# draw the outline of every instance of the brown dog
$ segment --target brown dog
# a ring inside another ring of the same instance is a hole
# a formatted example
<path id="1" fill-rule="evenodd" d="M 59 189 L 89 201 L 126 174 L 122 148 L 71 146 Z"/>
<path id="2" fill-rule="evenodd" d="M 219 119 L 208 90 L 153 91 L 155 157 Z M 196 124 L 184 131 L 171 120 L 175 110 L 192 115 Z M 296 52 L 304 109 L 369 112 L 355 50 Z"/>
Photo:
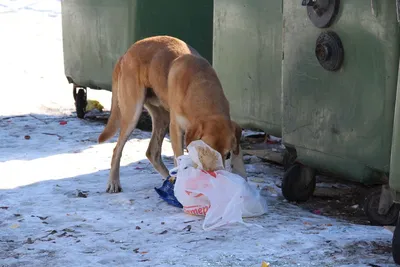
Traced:
<path id="1" fill-rule="evenodd" d="M 161 158 L 161 148 L 163 140 L 169 127 L 170 137 L 175 158 L 183 154 L 183 133 L 185 133 L 185 141 L 186 145 L 195 140 L 202 140 L 221 154 L 224 160 L 241 154 L 239 144 L 241 132 L 241 128 L 230 120 L 229 104 L 224 94 L 219 80 L 214 70 L 207 60 L 201 57 L 198 52 L 184 42 L 176 38 L 168 36 L 156 36 L 141 40 L 133 44 L 117 63 L 112 76 L 112 96 L 111 115 L 104 130 L 98 138 L 99 143 L 104 142 L 113 136 L 120 127 L 119 137 L 112 156 L 110 175 L 108 182 L 107 192 L 114 193 L 122 191 L 119 176 L 120 161 L 124 145 L 135 128 L 144 106 L 149 112 L 152 118 L 152 135 L 146 155 L 154 167 L 163 177 L 167 177 L 169 173 Z M 245 173 L 243 164 L 240 159 L 238 167 L 232 166 L 236 173 Z"/>

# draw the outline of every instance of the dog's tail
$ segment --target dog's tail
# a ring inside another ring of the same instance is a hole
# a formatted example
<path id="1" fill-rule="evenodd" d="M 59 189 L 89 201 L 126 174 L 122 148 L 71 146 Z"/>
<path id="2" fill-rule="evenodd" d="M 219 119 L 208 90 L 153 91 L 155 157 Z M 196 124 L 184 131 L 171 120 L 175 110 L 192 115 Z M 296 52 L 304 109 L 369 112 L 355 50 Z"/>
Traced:
<path id="1" fill-rule="evenodd" d="M 98 139 L 98 143 L 102 143 L 106 141 L 115 135 L 120 125 L 120 111 L 118 103 L 118 84 L 120 69 L 120 64 L 121 60 L 120 58 L 114 69 L 112 77 L 112 96 L 111 111 L 110 116 L 105 127 L 103 131 L 99 136 Z"/>

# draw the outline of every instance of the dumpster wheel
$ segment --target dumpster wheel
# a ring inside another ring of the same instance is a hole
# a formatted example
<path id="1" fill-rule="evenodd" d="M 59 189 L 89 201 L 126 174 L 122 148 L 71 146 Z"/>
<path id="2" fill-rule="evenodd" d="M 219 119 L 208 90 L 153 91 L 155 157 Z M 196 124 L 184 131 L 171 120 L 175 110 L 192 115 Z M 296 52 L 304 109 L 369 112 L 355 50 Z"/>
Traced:
<path id="1" fill-rule="evenodd" d="M 86 112 L 87 100 L 87 92 L 85 88 L 79 87 L 77 85 L 73 85 L 73 95 L 75 102 L 76 111 L 77 115 L 78 118 L 83 119 Z"/>
<path id="2" fill-rule="evenodd" d="M 392 251 L 393 259 L 396 264 L 400 264 L 400 216 L 397 221 L 397 224 L 393 235 L 392 242 Z"/>
<path id="3" fill-rule="evenodd" d="M 381 189 L 382 188 L 378 187 L 366 196 L 364 203 L 364 211 L 369 220 L 371 225 L 378 226 L 395 226 L 397 222 L 399 214 L 400 208 L 400 204 L 394 203 L 390 208 L 387 213 L 382 215 L 378 213 L 380 197 L 381 195 Z"/>
<path id="4" fill-rule="evenodd" d="M 308 200 L 313 194 L 316 186 L 316 175 L 315 170 L 309 167 L 305 166 L 295 163 L 286 171 L 282 180 L 282 193 L 285 198 L 289 201 L 298 202 L 304 202 Z"/>

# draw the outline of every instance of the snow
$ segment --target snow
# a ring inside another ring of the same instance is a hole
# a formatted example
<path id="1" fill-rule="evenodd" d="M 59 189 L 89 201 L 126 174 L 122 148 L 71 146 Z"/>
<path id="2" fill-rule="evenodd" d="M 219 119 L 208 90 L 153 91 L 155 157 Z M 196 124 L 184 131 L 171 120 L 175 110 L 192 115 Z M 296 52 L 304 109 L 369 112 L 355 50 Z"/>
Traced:
<path id="1" fill-rule="evenodd" d="M 162 180 L 145 157 L 150 133 L 135 130 L 125 148 L 121 164 L 121 181 L 124 192 L 117 194 L 105 193 L 111 154 L 116 140 L 115 136 L 110 142 L 100 145 L 95 142 L 104 125 L 98 122 L 78 120 L 72 113 L 73 107 L 71 89 L 63 75 L 61 32 L 60 3 L 54 0 L 31 1 L 25 0 L 17 1 L 3 0 L 0 5 L 0 59 L 0 69 L 2 76 L 2 96 L 0 105 L 0 266 L 260 266 L 263 260 L 274 266 L 394 266 L 390 253 L 377 249 L 390 246 L 392 234 L 381 227 L 357 225 L 315 214 L 284 201 L 276 182 L 283 176 L 281 169 L 252 158 L 246 166 L 251 184 L 264 189 L 260 192 L 268 199 L 269 211 L 265 216 L 245 219 L 245 222 L 259 224 L 262 228 L 237 224 L 210 231 L 202 230 L 202 217 L 190 216 L 160 200 L 153 188 L 161 185 Z M 88 98 L 98 100 L 109 109 L 110 92 L 90 90 Z M 163 149 L 164 159 L 170 169 L 173 165 L 171 146 L 166 138 Z M 61 121 L 68 122 L 62 126 Z"/>

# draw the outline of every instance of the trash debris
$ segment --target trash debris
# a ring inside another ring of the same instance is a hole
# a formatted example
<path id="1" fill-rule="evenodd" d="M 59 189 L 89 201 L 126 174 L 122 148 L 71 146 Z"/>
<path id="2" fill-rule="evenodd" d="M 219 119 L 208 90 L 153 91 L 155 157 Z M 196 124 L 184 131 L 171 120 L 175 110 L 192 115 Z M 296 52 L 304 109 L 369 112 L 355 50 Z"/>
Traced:
<path id="1" fill-rule="evenodd" d="M 270 264 L 267 262 L 263 261 L 261 265 L 261 267 L 270 267 Z"/>
<path id="2" fill-rule="evenodd" d="M 23 137 L 27 140 L 31 139 L 32 138 L 28 135 L 26 135 Z"/>
<path id="3" fill-rule="evenodd" d="M 76 190 L 76 197 L 81 198 L 87 198 L 88 194 L 88 191 L 86 191 Z"/>
<path id="4" fill-rule="evenodd" d="M 174 194 L 174 190 L 175 178 L 169 176 L 163 183 L 161 187 L 157 188 L 154 188 L 160 197 L 162 199 L 171 205 L 179 208 L 183 208 L 182 204 L 178 201 Z"/>
<path id="5" fill-rule="evenodd" d="M 67 123 L 67 121 L 63 120 L 58 123 L 61 125 L 66 125 Z"/>
<path id="6" fill-rule="evenodd" d="M 266 200 L 261 196 L 259 191 L 251 187 L 245 179 L 224 169 L 221 156 L 219 153 L 210 147 L 201 140 L 191 142 L 188 146 L 189 155 L 183 155 L 177 158 L 178 166 L 177 176 L 174 188 L 174 194 L 177 199 L 183 206 L 184 212 L 190 214 L 204 216 L 203 229 L 210 230 L 220 226 L 237 222 L 245 224 L 242 217 L 250 217 L 259 216 L 267 212 L 267 207 Z"/>
<path id="7" fill-rule="evenodd" d="M 90 110 L 96 109 L 100 111 L 101 112 L 102 112 L 104 108 L 100 103 L 99 101 L 95 100 L 87 100 L 86 111 L 87 112 L 92 111 Z"/>
<path id="8" fill-rule="evenodd" d="M 20 225 L 18 224 L 14 224 L 10 226 L 10 228 L 15 229 L 20 227 Z"/>

